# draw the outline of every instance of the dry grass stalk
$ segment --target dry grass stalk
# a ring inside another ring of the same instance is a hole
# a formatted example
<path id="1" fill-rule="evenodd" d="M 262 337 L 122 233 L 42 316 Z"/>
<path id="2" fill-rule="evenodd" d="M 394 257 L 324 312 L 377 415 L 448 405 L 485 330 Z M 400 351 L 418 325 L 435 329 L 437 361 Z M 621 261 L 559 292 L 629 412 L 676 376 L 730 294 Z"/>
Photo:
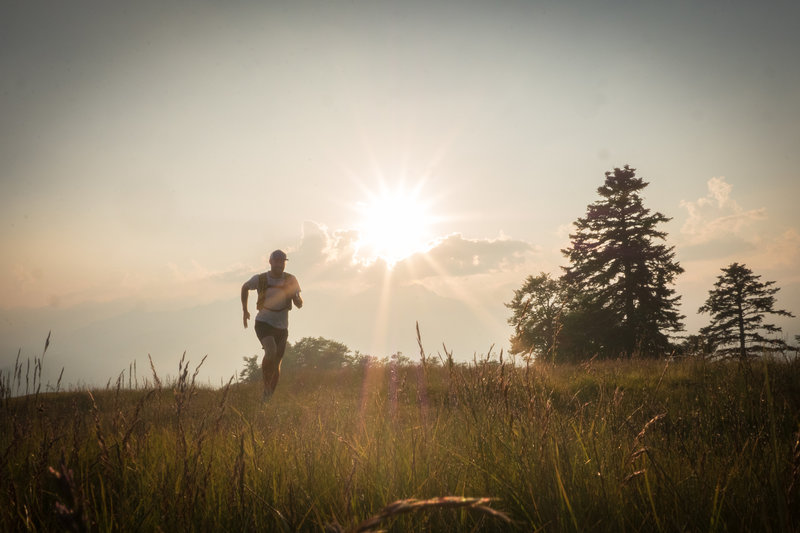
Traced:
<path id="1" fill-rule="evenodd" d="M 75 481 L 73 471 L 66 466 L 63 455 L 58 469 L 48 467 L 49 474 L 55 479 L 58 491 L 54 505 L 54 511 L 65 530 L 80 532 L 90 531 L 90 521 L 87 516 L 82 492 Z"/>
<path id="2" fill-rule="evenodd" d="M 786 494 L 787 503 L 791 504 L 793 503 L 797 487 L 800 486 L 800 430 L 795 435 L 795 441 L 793 445 L 792 464 L 789 477 L 790 479 Z"/>
<path id="3" fill-rule="evenodd" d="M 354 533 L 365 533 L 374 531 L 378 525 L 388 519 L 401 514 L 446 508 L 465 508 L 479 511 L 509 523 L 513 522 L 510 517 L 504 513 L 491 508 L 486 505 L 494 499 L 486 497 L 476 498 L 469 498 L 450 496 L 446 496 L 424 500 L 412 499 L 399 500 L 391 503 L 383 508 L 380 513 L 362 522 L 354 528 L 349 530 Z"/>
<path id="4" fill-rule="evenodd" d="M 665 412 L 654 416 L 652 419 L 647 422 L 639 433 L 634 439 L 634 443 L 638 443 L 645 435 L 649 427 L 656 422 L 661 419 L 665 417 L 667 413 Z"/>
<path id="5" fill-rule="evenodd" d="M 150 354 L 148 354 L 148 358 L 152 372 L 155 384 L 158 389 L 161 389 L 162 387 L 161 381 L 158 376 L 153 362 Z"/>

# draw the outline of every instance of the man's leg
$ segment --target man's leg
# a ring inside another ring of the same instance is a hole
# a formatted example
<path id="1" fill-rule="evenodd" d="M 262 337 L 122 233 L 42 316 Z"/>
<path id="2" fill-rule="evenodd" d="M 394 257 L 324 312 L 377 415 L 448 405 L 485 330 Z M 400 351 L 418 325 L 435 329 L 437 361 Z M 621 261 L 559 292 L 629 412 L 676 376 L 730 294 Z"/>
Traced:
<path id="1" fill-rule="evenodd" d="M 264 388 L 264 399 L 268 399 L 274 391 L 279 373 L 280 363 L 278 356 L 278 349 L 274 336 L 268 335 L 261 339 L 265 354 L 262 360 L 262 373 Z"/>
<path id="2" fill-rule="evenodd" d="M 281 359 L 276 359 L 278 363 L 273 365 L 273 370 L 270 383 L 270 388 L 273 393 L 277 386 L 279 379 L 280 375 Z"/>
<path id="3" fill-rule="evenodd" d="M 279 380 L 280 374 L 280 370 L 283 356 L 285 352 L 288 334 L 288 330 L 279 330 L 274 338 L 276 350 L 275 362 L 273 366 L 273 371 L 271 385 L 271 390 L 274 392 Z"/>

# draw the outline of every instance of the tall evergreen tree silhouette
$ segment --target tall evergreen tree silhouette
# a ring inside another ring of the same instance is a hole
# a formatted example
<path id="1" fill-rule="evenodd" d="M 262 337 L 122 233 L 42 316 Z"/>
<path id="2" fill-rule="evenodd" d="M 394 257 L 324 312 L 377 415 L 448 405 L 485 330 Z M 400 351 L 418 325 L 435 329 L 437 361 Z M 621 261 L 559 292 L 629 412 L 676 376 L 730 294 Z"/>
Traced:
<path id="1" fill-rule="evenodd" d="M 564 280 L 581 299 L 589 314 L 607 325 L 599 334 L 602 338 L 594 339 L 601 355 L 610 356 L 639 354 L 652 357 L 662 355 L 671 348 L 668 333 L 682 330 L 682 315 L 676 310 L 680 298 L 671 287 L 675 278 L 683 269 L 675 259 L 674 248 L 664 244 L 667 233 L 656 228 L 671 219 L 658 212 L 653 213 L 644 207 L 640 192 L 649 184 L 635 175 L 635 170 L 627 165 L 605 173 L 605 183 L 596 190 L 601 198 L 588 206 L 586 215 L 575 222 L 576 232 L 570 235 L 571 245 L 562 251 L 571 263 L 565 268 Z"/>
<path id="2" fill-rule="evenodd" d="M 782 339 L 765 337 L 762 333 L 779 333 L 782 328 L 764 322 L 765 315 L 769 314 L 793 317 L 794 315 L 785 310 L 775 309 L 775 295 L 779 290 L 774 281 L 760 282 L 760 276 L 744 265 L 735 262 L 722 270 L 704 305 L 697 312 L 711 314 L 711 324 L 701 329 L 701 334 L 706 335 L 717 348 L 716 353 L 723 355 L 736 355 L 744 360 L 749 353 L 791 348 Z"/>

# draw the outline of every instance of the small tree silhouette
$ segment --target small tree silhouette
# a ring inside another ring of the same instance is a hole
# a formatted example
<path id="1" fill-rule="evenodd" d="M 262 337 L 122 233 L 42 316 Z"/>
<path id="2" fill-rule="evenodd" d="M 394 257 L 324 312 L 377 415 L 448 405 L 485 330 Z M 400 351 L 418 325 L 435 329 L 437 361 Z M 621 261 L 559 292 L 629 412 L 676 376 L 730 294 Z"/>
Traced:
<path id="1" fill-rule="evenodd" d="M 560 330 L 561 317 L 566 307 L 566 296 L 562 281 L 551 277 L 548 273 L 542 272 L 536 276 L 529 275 L 520 289 L 514 291 L 514 296 L 511 302 L 505 304 L 513 313 L 508 322 L 514 329 L 514 333 L 510 339 L 511 343 L 510 353 L 531 355 L 538 359 L 554 355 L 558 334 Z"/>
<path id="2" fill-rule="evenodd" d="M 250 357 L 243 357 L 246 366 L 240 371 L 239 378 L 241 381 L 248 382 L 255 382 L 261 380 L 261 369 L 258 355 L 254 355 Z"/>
<path id="3" fill-rule="evenodd" d="M 719 276 L 704 305 L 697 312 L 711 314 L 711 323 L 700 330 L 701 334 L 708 336 L 717 348 L 717 353 L 723 355 L 737 355 L 744 360 L 748 355 L 748 351 L 755 352 L 770 350 L 781 350 L 790 348 L 783 339 L 766 337 L 760 332 L 773 333 L 781 332 L 781 328 L 763 321 L 765 315 L 769 314 L 794 317 L 789 311 L 774 309 L 775 301 L 774 295 L 779 290 L 774 281 L 760 282 L 760 276 L 755 274 L 743 264 L 734 263 L 722 270 L 723 274 Z"/>

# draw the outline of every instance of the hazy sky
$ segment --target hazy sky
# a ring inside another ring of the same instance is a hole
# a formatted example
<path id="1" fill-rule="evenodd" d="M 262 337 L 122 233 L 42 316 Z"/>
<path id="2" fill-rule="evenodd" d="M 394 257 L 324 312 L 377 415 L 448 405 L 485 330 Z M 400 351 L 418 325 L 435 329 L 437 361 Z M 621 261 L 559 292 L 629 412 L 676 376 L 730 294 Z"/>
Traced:
<path id="1" fill-rule="evenodd" d="M 195 362 L 208 353 L 202 376 L 215 384 L 233 374 L 258 347 L 253 331 L 242 329 L 238 289 L 248 277 L 265 269 L 268 253 L 279 246 L 289 252 L 288 270 L 299 277 L 307 307 L 291 312 L 290 340 L 323 335 L 365 353 L 418 355 L 414 324 L 419 321 L 426 352 L 442 351 L 442 342 L 462 360 L 508 344 L 507 303 L 528 274 L 559 272 L 571 225 L 597 197 L 605 172 L 629 163 L 648 182 L 644 205 L 674 218 L 666 228 L 685 272 L 678 280 L 688 333 L 709 321 L 696 313 L 722 268 L 737 260 L 780 286 L 777 306 L 800 314 L 800 89 L 800 6 L 797 2 L 467 1 L 405 2 L 1 2 L 0 16 L 0 368 L 12 365 L 21 347 L 23 358 L 39 356 L 48 330 L 54 331 L 46 369 L 56 376 L 63 365 L 67 383 L 104 383 L 136 361 L 141 376 L 150 353 L 160 372 L 175 373 L 181 352 Z M 800 334 L 800 319 L 780 319 L 786 335 Z M 395 262 L 389 271 L 376 252 Z M 383 246 L 390 237 L 402 247 Z"/>

